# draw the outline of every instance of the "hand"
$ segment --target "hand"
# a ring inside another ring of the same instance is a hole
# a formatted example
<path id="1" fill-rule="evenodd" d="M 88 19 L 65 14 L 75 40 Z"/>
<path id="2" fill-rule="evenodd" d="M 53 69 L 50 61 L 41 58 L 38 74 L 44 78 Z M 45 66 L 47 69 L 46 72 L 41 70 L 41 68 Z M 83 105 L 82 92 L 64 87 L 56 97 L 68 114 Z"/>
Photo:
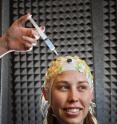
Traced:
<path id="1" fill-rule="evenodd" d="M 36 44 L 38 39 L 39 39 L 39 35 L 37 33 L 33 28 L 29 28 L 23 27 L 24 23 L 29 20 L 28 19 L 29 14 L 26 15 L 21 17 L 14 22 L 7 31 L 4 36 L 4 38 L 6 42 L 6 47 L 8 50 L 21 51 L 31 50 L 32 46 Z M 42 31 L 45 31 L 45 28 L 42 28 Z"/>

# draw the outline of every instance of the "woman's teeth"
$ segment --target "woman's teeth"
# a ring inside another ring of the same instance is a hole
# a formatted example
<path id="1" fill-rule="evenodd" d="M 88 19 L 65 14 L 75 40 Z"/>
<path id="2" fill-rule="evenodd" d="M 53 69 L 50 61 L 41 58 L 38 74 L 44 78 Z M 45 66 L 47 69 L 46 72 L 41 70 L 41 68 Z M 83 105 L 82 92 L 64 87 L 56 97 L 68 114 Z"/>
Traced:
<path id="1" fill-rule="evenodd" d="M 78 108 L 68 108 L 70 109 L 65 109 L 66 112 L 79 112 L 81 110 Z"/>

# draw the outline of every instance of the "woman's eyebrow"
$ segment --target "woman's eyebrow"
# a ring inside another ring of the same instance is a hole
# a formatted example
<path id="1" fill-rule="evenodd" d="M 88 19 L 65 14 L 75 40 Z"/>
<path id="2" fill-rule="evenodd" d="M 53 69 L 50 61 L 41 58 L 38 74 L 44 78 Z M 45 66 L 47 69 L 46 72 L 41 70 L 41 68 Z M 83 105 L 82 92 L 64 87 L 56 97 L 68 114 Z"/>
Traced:
<path id="1" fill-rule="evenodd" d="M 61 81 L 63 80 L 59 81 L 56 81 L 56 83 L 63 84 L 68 84 L 68 82 L 66 81 Z"/>
<path id="2" fill-rule="evenodd" d="M 88 81 L 78 81 L 79 84 L 87 83 L 88 85 Z"/>

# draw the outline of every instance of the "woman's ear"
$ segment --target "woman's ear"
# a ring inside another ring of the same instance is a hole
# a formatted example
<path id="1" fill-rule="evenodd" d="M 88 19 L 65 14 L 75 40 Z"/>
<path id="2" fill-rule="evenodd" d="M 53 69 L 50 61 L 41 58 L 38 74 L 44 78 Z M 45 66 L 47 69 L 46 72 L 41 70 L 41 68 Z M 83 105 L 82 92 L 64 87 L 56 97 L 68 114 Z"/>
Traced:
<path id="1" fill-rule="evenodd" d="M 48 100 L 47 90 L 43 87 L 42 90 L 43 95 L 46 101 L 47 100 Z"/>

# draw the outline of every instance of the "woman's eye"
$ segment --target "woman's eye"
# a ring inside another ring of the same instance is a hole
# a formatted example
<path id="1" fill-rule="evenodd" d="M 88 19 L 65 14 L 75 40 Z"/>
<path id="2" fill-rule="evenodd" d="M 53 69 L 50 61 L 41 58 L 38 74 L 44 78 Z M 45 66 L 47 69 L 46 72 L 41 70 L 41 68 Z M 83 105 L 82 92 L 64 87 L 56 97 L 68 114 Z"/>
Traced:
<path id="1" fill-rule="evenodd" d="M 68 88 L 68 86 L 59 86 L 59 90 L 64 91 L 66 91 Z"/>
<path id="2" fill-rule="evenodd" d="M 80 86 L 77 88 L 81 91 L 83 91 L 87 89 L 89 87 L 85 86 Z"/>

